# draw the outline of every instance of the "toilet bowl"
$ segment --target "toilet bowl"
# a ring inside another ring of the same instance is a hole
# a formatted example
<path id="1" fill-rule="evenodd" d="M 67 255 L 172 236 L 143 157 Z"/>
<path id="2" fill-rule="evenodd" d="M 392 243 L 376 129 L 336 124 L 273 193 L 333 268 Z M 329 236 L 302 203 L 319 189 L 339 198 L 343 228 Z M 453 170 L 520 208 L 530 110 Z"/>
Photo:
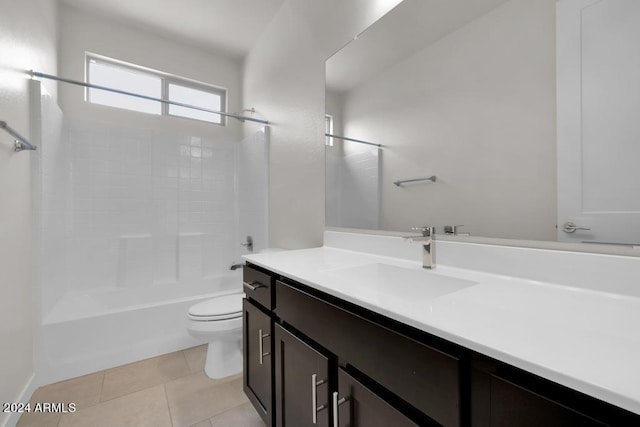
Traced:
<path id="1" fill-rule="evenodd" d="M 205 366 L 205 373 L 211 378 L 217 379 L 240 373 L 242 369 L 242 306 L 243 292 L 216 297 L 191 306 L 188 312 L 188 331 L 190 335 L 201 340 L 208 342 Z"/>

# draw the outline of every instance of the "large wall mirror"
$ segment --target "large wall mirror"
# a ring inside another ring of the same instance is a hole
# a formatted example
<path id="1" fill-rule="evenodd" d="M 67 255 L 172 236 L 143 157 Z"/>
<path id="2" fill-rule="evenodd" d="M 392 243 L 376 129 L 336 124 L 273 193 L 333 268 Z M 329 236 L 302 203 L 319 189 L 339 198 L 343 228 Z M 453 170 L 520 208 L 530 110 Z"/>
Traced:
<path id="1" fill-rule="evenodd" d="M 463 225 L 457 233 L 509 239 L 640 245 L 640 49 L 640 2 L 631 0 L 405 0 L 326 62 L 326 96 L 327 130 L 326 147 L 326 222 L 328 226 L 408 232 L 414 226 L 431 225 L 441 234 L 446 226 Z"/>

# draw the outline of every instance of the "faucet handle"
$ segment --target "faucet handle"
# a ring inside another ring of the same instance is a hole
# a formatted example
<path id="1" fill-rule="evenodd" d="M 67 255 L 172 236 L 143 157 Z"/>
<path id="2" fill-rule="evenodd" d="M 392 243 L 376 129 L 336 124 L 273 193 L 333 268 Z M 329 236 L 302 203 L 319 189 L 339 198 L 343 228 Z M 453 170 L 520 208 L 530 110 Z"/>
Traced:
<path id="1" fill-rule="evenodd" d="M 246 242 L 239 244 L 246 247 L 248 251 L 253 251 L 253 240 L 252 236 L 248 235 L 247 237 L 246 235 Z"/>
<path id="2" fill-rule="evenodd" d="M 412 230 L 415 231 L 421 231 L 423 236 L 431 236 L 435 234 L 435 227 L 425 226 L 421 227 L 412 227 Z"/>
<path id="3" fill-rule="evenodd" d="M 463 227 L 465 225 L 454 225 L 452 226 L 444 226 L 444 234 L 449 235 L 458 235 L 458 229 L 459 227 Z"/>

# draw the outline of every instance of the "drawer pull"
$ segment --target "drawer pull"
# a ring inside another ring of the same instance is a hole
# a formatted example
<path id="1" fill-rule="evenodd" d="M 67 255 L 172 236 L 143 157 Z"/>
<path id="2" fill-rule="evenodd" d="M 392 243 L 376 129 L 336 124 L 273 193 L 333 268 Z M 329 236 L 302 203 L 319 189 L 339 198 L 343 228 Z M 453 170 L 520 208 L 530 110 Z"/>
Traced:
<path id="1" fill-rule="evenodd" d="M 270 334 L 263 334 L 263 330 L 259 328 L 259 361 L 260 365 L 262 365 L 264 361 L 264 357 L 270 355 L 270 353 L 268 352 L 264 353 L 263 342 L 264 338 L 266 338 L 270 336 Z"/>
<path id="2" fill-rule="evenodd" d="M 313 374 L 311 378 L 312 394 L 312 418 L 313 424 L 317 424 L 317 413 L 322 410 L 326 409 L 326 405 L 317 406 L 317 387 L 325 383 L 325 380 L 317 380 L 317 374 Z"/>
<path id="3" fill-rule="evenodd" d="M 254 281 L 250 283 L 246 282 L 243 282 L 243 286 L 248 289 L 252 291 L 256 291 L 259 288 L 265 287 L 267 286 Z"/>
<path id="4" fill-rule="evenodd" d="M 348 401 L 348 398 L 344 397 L 339 399 L 338 396 L 338 392 L 336 391 L 337 392 L 333 392 L 332 396 L 333 406 L 333 426 L 335 427 L 339 427 L 339 406 L 344 403 Z"/>

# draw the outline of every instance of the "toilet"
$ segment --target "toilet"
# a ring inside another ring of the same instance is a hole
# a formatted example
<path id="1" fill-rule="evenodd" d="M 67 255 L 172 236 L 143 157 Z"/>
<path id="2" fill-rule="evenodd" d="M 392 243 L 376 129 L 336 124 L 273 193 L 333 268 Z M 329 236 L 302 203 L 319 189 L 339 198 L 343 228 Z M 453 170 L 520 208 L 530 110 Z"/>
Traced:
<path id="1" fill-rule="evenodd" d="M 208 342 L 205 366 L 205 372 L 210 378 L 217 379 L 240 373 L 242 369 L 242 306 L 243 292 L 216 297 L 191 306 L 188 311 L 188 331 L 191 336 Z"/>

